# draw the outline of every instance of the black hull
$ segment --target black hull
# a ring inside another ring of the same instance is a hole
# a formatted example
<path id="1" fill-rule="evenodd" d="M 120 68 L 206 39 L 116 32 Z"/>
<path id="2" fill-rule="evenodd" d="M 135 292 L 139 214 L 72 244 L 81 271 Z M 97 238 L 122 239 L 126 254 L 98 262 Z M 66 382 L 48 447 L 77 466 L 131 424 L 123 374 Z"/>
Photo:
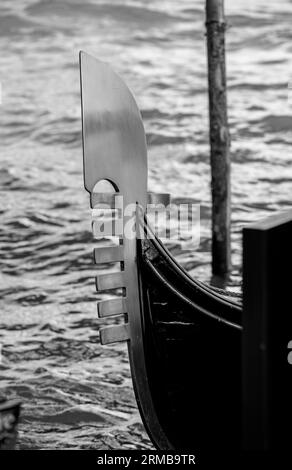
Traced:
<path id="1" fill-rule="evenodd" d="M 241 307 L 234 299 L 191 279 L 175 261 L 158 239 L 138 241 L 138 265 L 142 310 L 143 337 L 148 384 L 159 423 L 171 447 L 175 449 L 230 448 L 239 450 L 241 443 Z M 160 447 L 155 438 L 156 429 L 145 422 L 155 445 Z"/>

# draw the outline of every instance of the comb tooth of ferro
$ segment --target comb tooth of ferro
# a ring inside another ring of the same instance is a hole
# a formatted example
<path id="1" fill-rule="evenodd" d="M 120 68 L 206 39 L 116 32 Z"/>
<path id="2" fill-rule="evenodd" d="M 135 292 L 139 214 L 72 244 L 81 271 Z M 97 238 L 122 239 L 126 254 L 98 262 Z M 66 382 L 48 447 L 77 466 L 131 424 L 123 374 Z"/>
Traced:
<path id="1" fill-rule="evenodd" d="M 124 273 L 122 272 L 115 272 L 113 273 L 103 274 L 96 276 L 96 287 L 97 291 L 107 290 L 111 289 L 115 289 L 125 287 L 125 280 Z"/>
<path id="2" fill-rule="evenodd" d="M 127 297 L 123 297 L 119 298 L 111 299 L 100 301 L 97 304 L 97 310 L 99 318 L 109 317 L 110 316 L 119 315 L 127 313 L 126 298 Z"/>
<path id="3" fill-rule="evenodd" d="M 117 246 L 101 247 L 94 248 L 94 260 L 96 264 L 112 263 L 116 262 L 120 262 L 124 260 L 124 257 L 123 246 L 121 245 Z"/>
<path id="4" fill-rule="evenodd" d="M 130 339 L 129 329 L 129 325 L 130 324 L 126 323 L 124 324 L 106 327 L 100 329 L 100 336 L 101 344 L 104 345 L 113 343 L 118 342 L 125 341 Z"/>
<path id="5" fill-rule="evenodd" d="M 122 239 L 123 235 L 123 219 L 119 218 L 105 218 L 99 217 L 98 220 L 92 220 L 92 231 L 94 238 L 114 237 Z"/>
<path id="6" fill-rule="evenodd" d="M 91 207 L 93 208 L 96 206 L 100 205 L 105 206 L 109 209 L 116 209 L 117 199 L 120 195 L 121 198 L 121 193 L 91 193 L 90 197 Z"/>
<path id="7" fill-rule="evenodd" d="M 161 204 L 166 208 L 171 202 L 171 197 L 169 193 L 158 193 L 148 192 L 147 195 L 147 203 L 150 204 Z"/>
<path id="8" fill-rule="evenodd" d="M 91 206 L 94 207 L 100 205 L 105 206 L 109 209 L 115 209 L 117 205 L 118 198 L 122 196 L 121 193 L 91 193 Z M 165 206 L 169 205 L 171 201 L 171 197 L 170 193 L 163 193 L 147 192 L 147 203 L 152 204 L 162 204 Z"/>

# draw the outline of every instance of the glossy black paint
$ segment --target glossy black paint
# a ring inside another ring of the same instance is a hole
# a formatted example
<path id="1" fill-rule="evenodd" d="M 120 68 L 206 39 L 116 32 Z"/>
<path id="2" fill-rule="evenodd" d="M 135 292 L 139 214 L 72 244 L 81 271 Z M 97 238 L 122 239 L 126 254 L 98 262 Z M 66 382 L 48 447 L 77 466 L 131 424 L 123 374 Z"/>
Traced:
<path id="1" fill-rule="evenodd" d="M 241 442 L 241 306 L 237 299 L 223 295 L 217 291 L 189 277 L 175 261 L 158 239 L 138 240 L 138 265 L 142 310 L 143 338 L 148 383 L 159 424 L 172 448 L 177 449 L 230 448 L 239 450 Z M 155 444 L 155 430 L 148 425 L 148 431 Z"/>

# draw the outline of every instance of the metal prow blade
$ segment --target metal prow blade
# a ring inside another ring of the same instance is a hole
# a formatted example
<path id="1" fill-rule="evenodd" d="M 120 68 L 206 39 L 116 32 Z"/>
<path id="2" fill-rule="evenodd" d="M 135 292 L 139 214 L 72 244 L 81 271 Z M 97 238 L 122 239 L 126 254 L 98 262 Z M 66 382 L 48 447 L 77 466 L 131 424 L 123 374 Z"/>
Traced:
<path id="1" fill-rule="evenodd" d="M 122 193 L 126 203 L 133 202 L 138 202 L 144 205 L 147 191 L 147 149 L 144 128 L 140 112 L 131 92 L 120 77 L 106 64 L 83 52 L 80 53 L 82 108 L 84 168 L 84 182 L 86 190 L 92 193 L 97 182 L 102 179 L 108 179 Z"/>

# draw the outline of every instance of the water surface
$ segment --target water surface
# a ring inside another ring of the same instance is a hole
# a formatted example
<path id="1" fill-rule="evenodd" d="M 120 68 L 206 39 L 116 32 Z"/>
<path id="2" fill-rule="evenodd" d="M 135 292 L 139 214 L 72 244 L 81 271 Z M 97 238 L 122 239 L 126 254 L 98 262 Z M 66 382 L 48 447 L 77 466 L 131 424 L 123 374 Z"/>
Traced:
<path id="1" fill-rule="evenodd" d="M 84 448 L 107 449 L 152 448 L 140 421 L 133 395 L 125 344 L 100 347 L 95 302 L 105 297 L 95 292 L 93 278 L 97 270 L 92 263 L 93 238 L 91 234 L 88 196 L 83 189 L 79 89 L 78 50 L 82 49 L 112 64 L 133 90 L 143 114 L 149 147 L 149 184 L 152 191 L 171 192 L 174 201 L 191 201 L 201 204 L 201 245 L 196 251 L 187 235 L 171 247 L 172 252 L 192 275 L 210 281 L 210 171 L 209 164 L 206 61 L 203 0 L 98 1 L 62 0 L 2 0 L 0 8 L 0 79 L 2 86 L 2 103 L 0 109 L 1 145 L 0 170 L 0 224 L 1 299 L 0 314 L 2 353 L 0 371 L 2 391 L 11 397 L 20 397 L 24 402 L 18 447 L 22 449 Z M 292 170 L 291 160 L 292 124 L 291 104 L 287 103 L 290 76 L 292 1 L 228 0 L 226 5 L 229 27 L 227 34 L 228 103 L 232 137 L 232 246 L 234 267 L 230 283 L 234 289 L 240 290 L 241 274 L 241 229 L 244 224 L 280 210 L 291 208 Z"/>

